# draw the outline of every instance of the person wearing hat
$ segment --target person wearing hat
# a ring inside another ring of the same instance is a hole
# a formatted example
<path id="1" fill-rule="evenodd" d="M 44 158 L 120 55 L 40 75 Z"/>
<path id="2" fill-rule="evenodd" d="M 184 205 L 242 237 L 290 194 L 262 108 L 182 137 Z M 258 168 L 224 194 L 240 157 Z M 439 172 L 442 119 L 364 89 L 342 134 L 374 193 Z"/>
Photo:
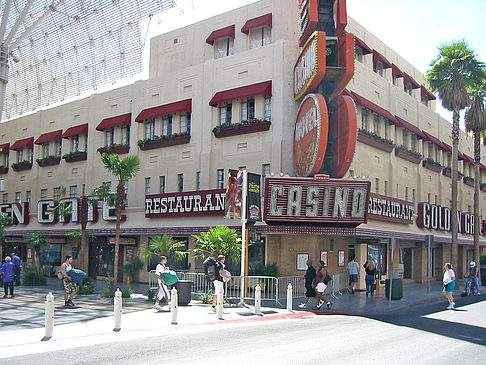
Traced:
<path id="1" fill-rule="evenodd" d="M 471 281 L 471 285 L 475 285 L 476 289 L 476 294 L 474 295 L 480 295 L 479 276 L 479 270 L 474 261 L 469 262 L 469 268 L 468 273 L 464 276 L 468 277 L 468 281 L 466 283 L 466 289 L 468 284 Z"/>
<path id="2" fill-rule="evenodd" d="M 4 288 L 5 293 L 4 298 L 8 298 L 8 288 L 10 288 L 10 297 L 13 298 L 14 296 L 14 265 L 12 264 L 12 260 L 10 256 L 5 257 L 5 264 L 0 268 L 0 272 L 3 276 Z"/>

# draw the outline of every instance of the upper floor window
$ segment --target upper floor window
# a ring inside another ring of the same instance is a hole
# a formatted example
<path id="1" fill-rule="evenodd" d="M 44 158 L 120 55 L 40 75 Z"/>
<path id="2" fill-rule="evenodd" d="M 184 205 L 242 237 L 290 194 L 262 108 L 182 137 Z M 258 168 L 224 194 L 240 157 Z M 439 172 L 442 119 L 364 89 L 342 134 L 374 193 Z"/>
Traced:
<path id="1" fill-rule="evenodd" d="M 357 46 L 355 48 L 355 60 L 361 63 L 363 63 L 363 49 L 361 47 Z"/>
<path id="2" fill-rule="evenodd" d="M 200 190 L 201 178 L 201 174 L 199 170 L 197 173 L 196 171 L 196 190 L 198 191 Z"/>
<path id="3" fill-rule="evenodd" d="M 155 135 L 155 119 L 149 119 L 144 121 L 145 133 L 145 139 L 153 139 Z"/>
<path id="4" fill-rule="evenodd" d="M 405 148 L 408 148 L 409 144 L 408 143 L 408 132 L 404 127 L 402 130 L 402 138 L 403 142 L 402 143 Z"/>
<path id="5" fill-rule="evenodd" d="M 374 114 L 373 117 L 373 130 L 376 135 L 380 135 L 379 120 L 380 118 L 378 114 Z"/>
<path id="6" fill-rule="evenodd" d="M 249 33 L 250 49 L 259 48 L 271 43 L 271 28 L 267 27 L 261 27 L 259 28 L 255 28 L 250 30 Z"/>
<path id="7" fill-rule="evenodd" d="M 33 158 L 33 149 L 31 148 L 19 148 L 17 151 L 17 163 L 24 162 L 22 161 L 27 161 L 32 162 Z"/>
<path id="8" fill-rule="evenodd" d="M 224 169 L 218 169 L 217 172 L 217 187 L 218 189 L 222 189 L 224 186 Z"/>
<path id="9" fill-rule="evenodd" d="M 398 86 L 398 79 L 397 75 L 392 75 L 392 84 L 396 86 Z"/>
<path id="10" fill-rule="evenodd" d="M 49 155 L 49 143 L 47 142 L 43 143 L 42 144 L 42 158 L 47 158 Z"/>
<path id="11" fill-rule="evenodd" d="M 231 124 L 232 108 L 232 103 L 230 102 L 219 103 L 219 113 L 220 117 L 219 119 L 220 125 L 227 124 Z"/>
<path id="12" fill-rule="evenodd" d="M 60 200 L 61 196 L 61 188 L 59 187 L 55 187 L 53 190 L 53 199 L 57 201 Z"/>
<path id="13" fill-rule="evenodd" d="M 41 189 L 41 199 L 47 199 L 48 190 L 46 189 Z"/>
<path id="14" fill-rule="evenodd" d="M 114 144 L 114 128 L 112 127 L 108 128 L 107 128 L 104 130 L 105 134 L 105 146 L 110 146 Z"/>
<path id="15" fill-rule="evenodd" d="M 26 202 L 29 202 L 30 204 L 31 200 L 31 191 L 26 191 Z"/>
<path id="16" fill-rule="evenodd" d="M 159 176 L 159 190 L 160 194 L 164 194 L 166 189 L 166 187 L 165 176 Z"/>
<path id="17" fill-rule="evenodd" d="M 380 61 L 376 61 L 375 63 L 374 61 L 373 68 L 374 72 L 380 75 L 381 76 L 383 76 L 383 63 Z"/>
<path id="18" fill-rule="evenodd" d="M 180 132 L 183 133 L 188 132 L 186 133 L 190 134 L 191 126 L 191 113 L 183 112 L 182 112 L 180 116 Z"/>
<path id="19" fill-rule="evenodd" d="M 79 150 L 79 135 L 74 135 L 70 137 L 71 143 L 71 152 L 78 152 Z"/>
<path id="20" fill-rule="evenodd" d="M 417 135 L 413 133 L 411 133 L 411 150 L 413 151 L 417 151 L 418 146 L 416 145 L 418 144 L 417 141 Z"/>
<path id="21" fill-rule="evenodd" d="M 172 134 L 172 115 L 166 115 L 163 117 L 162 124 L 162 134 L 166 136 L 171 136 Z"/>
<path id="22" fill-rule="evenodd" d="M 130 141 L 130 137 L 129 139 L 130 133 L 130 126 L 124 125 L 121 128 L 121 144 L 124 145 L 129 145 Z"/>
<path id="23" fill-rule="evenodd" d="M 178 192 L 183 192 L 184 184 L 183 174 L 178 174 L 177 177 L 177 184 Z"/>
<path id="24" fill-rule="evenodd" d="M 271 97 L 267 95 L 265 95 L 264 104 L 264 120 L 269 121 L 271 121 Z"/>
<path id="25" fill-rule="evenodd" d="M 225 37 L 225 38 L 218 39 L 214 41 L 214 45 L 215 59 L 220 58 L 232 55 L 234 54 L 234 39 L 229 37 Z"/>
<path id="26" fill-rule="evenodd" d="M 412 95 L 412 89 L 413 91 L 412 84 L 413 83 L 408 82 L 404 84 L 404 91 L 410 95 Z"/>
<path id="27" fill-rule="evenodd" d="M 146 194 L 151 194 L 151 179 L 152 178 L 149 177 L 145 178 L 145 194 L 148 195 Z"/>
<path id="28" fill-rule="evenodd" d="M 18 203 L 22 202 L 21 201 L 21 192 L 16 192 L 16 196 L 15 201 Z"/>
<path id="29" fill-rule="evenodd" d="M 62 145 L 61 141 L 55 141 L 55 155 L 57 156 L 61 156 L 62 152 Z"/>
<path id="30" fill-rule="evenodd" d="M 74 186 L 70 186 L 70 191 L 69 195 L 72 199 L 72 197 L 77 197 L 78 193 L 77 195 L 77 185 L 72 185 Z"/>
<path id="31" fill-rule="evenodd" d="M 248 97 L 250 98 L 245 98 L 241 100 L 241 119 L 242 121 L 246 120 L 250 120 L 255 118 L 255 101 L 253 97 Z"/>
<path id="32" fill-rule="evenodd" d="M 361 119 L 362 123 L 362 129 L 368 131 L 368 111 L 364 108 L 360 109 L 362 110 L 361 116 L 363 117 Z"/>
<path id="33" fill-rule="evenodd" d="M 3 193 L 2 200 L 2 201 L 4 204 L 8 203 L 8 193 Z"/>

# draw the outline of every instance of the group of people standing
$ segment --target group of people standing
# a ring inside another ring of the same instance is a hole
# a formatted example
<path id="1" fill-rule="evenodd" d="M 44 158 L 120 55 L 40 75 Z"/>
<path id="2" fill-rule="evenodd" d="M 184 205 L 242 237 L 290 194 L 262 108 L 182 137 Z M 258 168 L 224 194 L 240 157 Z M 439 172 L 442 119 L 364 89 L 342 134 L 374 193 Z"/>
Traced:
<path id="1" fill-rule="evenodd" d="M 305 276 L 304 276 L 306 292 L 305 295 L 305 299 L 303 303 L 299 304 L 299 308 L 306 308 L 310 298 L 315 298 L 316 304 L 312 309 L 319 310 L 325 302 L 329 311 L 332 307 L 332 303 L 324 297 L 324 291 L 326 290 L 329 279 L 329 274 L 325 266 L 324 260 L 319 261 L 318 267 L 317 271 L 312 265 L 312 260 L 308 259 L 307 262 L 307 268 Z"/>
<path id="2" fill-rule="evenodd" d="M 3 298 L 8 298 L 10 293 L 10 297 L 13 298 L 14 296 L 14 286 L 20 286 L 21 284 L 20 280 L 21 266 L 21 259 L 14 253 L 12 253 L 11 256 L 6 256 L 4 264 L 0 263 L 0 275 L 2 276 L 4 288 L 4 294 Z"/>

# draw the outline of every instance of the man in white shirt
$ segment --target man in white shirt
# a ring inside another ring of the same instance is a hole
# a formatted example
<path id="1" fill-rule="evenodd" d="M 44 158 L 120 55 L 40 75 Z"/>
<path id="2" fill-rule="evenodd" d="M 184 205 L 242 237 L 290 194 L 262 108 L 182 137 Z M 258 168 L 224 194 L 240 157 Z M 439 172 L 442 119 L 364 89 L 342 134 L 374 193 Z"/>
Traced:
<path id="1" fill-rule="evenodd" d="M 170 311 L 170 294 L 164 280 L 161 275 L 163 273 L 169 271 L 169 267 L 166 266 L 167 260 L 167 256 L 161 256 L 160 261 L 155 270 L 155 275 L 158 279 L 159 289 L 154 307 L 155 309 L 159 310 L 163 309 L 162 308 L 159 303 L 164 298 L 166 302 L 167 302 L 169 306 Z"/>
<path id="2" fill-rule="evenodd" d="M 348 264 L 347 268 L 349 276 L 349 286 L 348 291 L 352 292 L 351 293 L 351 294 L 355 294 L 355 290 L 356 284 L 358 281 L 359 269 L 359 265 L 355 260 L 353 256 Z"/>

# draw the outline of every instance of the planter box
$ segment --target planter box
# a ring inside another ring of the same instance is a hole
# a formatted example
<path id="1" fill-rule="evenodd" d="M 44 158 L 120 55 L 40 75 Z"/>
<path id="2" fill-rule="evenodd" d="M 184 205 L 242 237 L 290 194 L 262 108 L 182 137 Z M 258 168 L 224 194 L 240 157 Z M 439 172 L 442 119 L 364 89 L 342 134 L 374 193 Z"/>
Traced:
<path id="1" fill-rule="evenodd" d="M 4 174 L 8 173 L 9 168 L 7 167 L 0 167 L 0 174 Z"/>
<path id="2" fill-rule="evenodd" d="M 126 146 L 108 147 L 103 147 L 98 149 L 98 152 L 101 154 L 105 153 L 110 154 L 124 154 L 128 153 L 130 148 L 129 145 L 124 145 Z"/>
<path id="3" fill-rule="evenodd" d="M 422 163 L 423 167 L 424 167 L 432 171 L 437 172 L 441 172 L 442 168 L 441 166 L 437 165 L 434 164 L 427 160 L 423 160 Z"/>
<path id="4" fill-rule="evenodd" d="M 389 153 L 394 149 L 394 146 L 392 142 L 378 140 L 360 131 L 358 134 L 358 138 L 357 139 L 358 141 L 373 147 Z"/>
<path id="5" fill-rule="evenodd" d="M 216 138 L 221 138 L 238 135 L 258 132 L 265 131 L 269 130 L 271 123 L 270 121 L 265 121 L 261 122 L 247 125 L 243 125 L 237 126 L 231 125 L 222 129 L 218 131 L 213 129 L 213 133 Z"/>
<path id="6" fill-rule="evenodd" d="M 166 139 L 162 139 L 154 140 L 146 142 L 143 146 L 139 146 L 140 150 L 144 151 L 154 149 L 167 147 L 176 145 L 185 144 L 189 143 L 190 141 L 191 136 L 189 135 L 181 135 L 183 136 L 178 136 Z"/>
<path id="7" fill-rule="evenodd" d="M 415 155 L 414 154 L 404 150 L 395 148 L 395 154 L 396 156 L 406 160 L 415 164 L 419 164 L 421 160 L 421 158 Z"/>
<path id="8" fill-rule="evenodd" d="M 23 162 L 17 165 L 13 165 L 12 168 L 15 171 L 21 171 L 30 170 L 32 167 L 32 163 L 28 162 Z"/>
<path id="9" fill-rule="evenodd" d="M 80 161 L 87 160 L 87 152 L 79 152 L 79 153 L 71 157 L 72 156 L 67 156 L 63 157 L 67 163 L 70 163 Z"/>
<path id="10" fill-rule="evenodd" d="M 37 163 L 40 167 L 43 167 L 57 165 L 60 163 L 61 157 L 59 156 L 57 157 L 48 159 L 44 161 L 43 162 L 38 160 Z"/>
<path id="11" fill-rule="evenodd" d="M 474 178 L 468 177 L 464 177 L 463 179 L 463 183 L 466 185 L 474 187 Z"/>

